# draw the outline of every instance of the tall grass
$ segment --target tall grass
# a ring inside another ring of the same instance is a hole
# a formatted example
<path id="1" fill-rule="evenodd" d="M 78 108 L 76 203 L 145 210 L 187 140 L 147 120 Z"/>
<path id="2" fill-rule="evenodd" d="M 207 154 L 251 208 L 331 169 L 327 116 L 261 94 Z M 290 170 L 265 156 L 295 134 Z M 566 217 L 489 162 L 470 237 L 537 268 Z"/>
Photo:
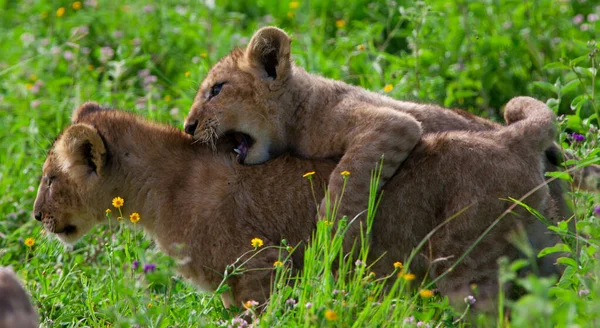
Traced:
<path id="1" fill-rule="evenodd" d="M 513 96 L 527 94 L 545 100 L 561 118 L 560 145 L 581 160 L 567 160 L 568 168 L 598 163 L 598 45 L 593 41 L 600 28 L 600 8 L 592 1 L 447 1 L 408 2 L 378 1 L 220 1 L 214 8 L 203 1 L 126 2 L 102 1 L 0 1 L 0 172 L 0 264 L 13 266 L 31 294 L 44 327 L 117 326 L 169 327 L 225 326 L 258 316 L 257 309 L 250 309 L 247 317 L 223 308 L 218 296 L 228 288 L 224 285 L 213 295 L 202 295 L 175 274 L 176 261 L 165 256 L 138 229 L 125 225 L 130 213 L 118 214 L 126 219 L 119 221 L 113 207 L 108 226 L 97 227 L 71 250 L 43 233 L 30 214 L 42 163 L 53 139 L 68 124 L 71 110 L 87 99 L 134 111 L 154 120 L 181 126 L 200 81 L 214 62 L 234 48 L 245 44 L 256 27 L 273 23 L 292 33 L 295 62 L 306 69 L 398 98 L 464 108 L 483 117 L 500 120 L 500 107 Z M 284 257 L 274 271 L 273 297 L 260 316 L 260 326 L 402 326 L 456 326 L 467 325 L 442 296 L 422 298 L 417 291 L 434 287 L 413 281 L 391 277 L 372 277 L 366 260 L 368 229 L 354 251 L 360 262 L 340 256 L 339 249 L 344 226 L 332 226 L 321 220 L 310 243 L 305 246 L 305 270 L 294 272 Z M 600 242 L 598 194 L 582 191 L 572 182 L 572 175 L 562 172 L 552 176 L 566 181 L 574 215 L 549 224 L 548 233 L 560 234 L 562 242 L 542 253 L 560 252 L 559 264 L 565 271 L 559 278 L 520 277 L 517 270 L 531 261 L 502 262 L 499 281 L 516 284 L 529 293 L 516 301 L 503 300 L 507 311 L 499 311 L 498 317 L 471 317 L 472 324 L 484 326 L 599 326 L 600 300 L 598 249 Z M 231 275 L 244 266 L 232 263 Z M 27 238 L 35 240 L 32 246 L 24 245 Z M 341 274 L 332 274 L 334 264 Z M 156 269 L 142 270 L 151 263 Z M 369 207 L 376 208 L 376 196 Z"/>

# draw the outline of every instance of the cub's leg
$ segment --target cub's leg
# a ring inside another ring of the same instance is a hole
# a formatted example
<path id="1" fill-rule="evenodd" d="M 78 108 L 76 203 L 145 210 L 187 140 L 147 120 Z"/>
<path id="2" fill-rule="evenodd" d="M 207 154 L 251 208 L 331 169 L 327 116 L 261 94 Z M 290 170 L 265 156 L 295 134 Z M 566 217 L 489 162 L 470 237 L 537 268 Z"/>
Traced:
<path id="1" fill-rule="evenodd" d="M 325 157 L 342 155 L 339 163 L 331 174 L 328 183 L 331 203 L 340 196 L 344 183 L 344 177 L 341 173 L 345 171 L 349 172 L 343 197 L 336 216 L 340 218 L 345 215 L 352 221 L 360 213 L 367 209 L 371 172 L 384 156 L 379 189 L 394 174 L 421 138 L 422 130 L 419 122 L 411 116 L 386 107 L 377 107 L 364 103 L 348 100 L 339 104 L 324 116 L 320 113 L 313 115 L 310 124 L 314 125 L 299 139 L 302 141 L 298 148 L 300 153 L 309 157 Z M 363 213 L 349 227 L 344 242 L 344 250 L 349 251 L 360 232 L 360 222 L 367 216 Z M 320 204 L 319 217 L 323 219 L 326 213 L 326 198 Z"/>

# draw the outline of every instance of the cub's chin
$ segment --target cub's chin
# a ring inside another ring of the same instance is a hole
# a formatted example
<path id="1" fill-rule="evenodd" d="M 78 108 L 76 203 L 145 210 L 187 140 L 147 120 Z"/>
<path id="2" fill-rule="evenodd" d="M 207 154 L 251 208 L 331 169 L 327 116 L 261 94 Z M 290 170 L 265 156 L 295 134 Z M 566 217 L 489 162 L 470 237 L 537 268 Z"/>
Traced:
<path id="1" fill-rule="evenodd" d="M 63 229 L 59 232 L 55 232 L 55 234 L 60 241 L 65 244 L 71 246 L 73 245 L 90 230 L 91 230 L 92 226 L 91 224 L 77 224 L 79 225 L 71 224 L 66 224 Z"/>

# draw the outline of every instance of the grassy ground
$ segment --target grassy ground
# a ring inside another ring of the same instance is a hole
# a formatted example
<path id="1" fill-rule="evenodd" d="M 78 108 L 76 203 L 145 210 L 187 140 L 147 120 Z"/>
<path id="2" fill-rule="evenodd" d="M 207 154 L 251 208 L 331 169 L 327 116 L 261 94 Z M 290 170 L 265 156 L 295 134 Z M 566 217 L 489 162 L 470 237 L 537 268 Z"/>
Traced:
<path id="1" fill-rule="evenodd" d="M 584 165 L 598 160 L 598 125 L 597 46 L 592 40 L 600 30 L 600 7 L 592 1 L 431 1 L 424 3 L 381 1 L 219 1 L 214 8 L 202 1 L 165 1 L 149 4 L 142 1 L 0 1 L 0 180 L 0 264 L 13 266 L 33 296 L 43 326 L 159 326 L 244 325 L 233 313 L 223 309 L 215 295 L 202 295 L 176 277 L 173 261 L 163 256 L 142 233 L 113 220 L 114 226 L 95 229 L 69 252 L 54 238 L 47 238 L 30 215 L 44 156 L 54 137 L 68 124 L 71 110 L 87 99 L 137 112 L 156 120 L 181 126 L 199 83 L 211 65 L 233 48 L 244 45 L 257 27 L 269 24 L 277 25 L 291 32 L 296 63 L 311 71 L 400 98 L 463 108 L 498 121 L 501 105 L 513 96 L 526 94 L 543 99 L 561 116 L 561 141 L 565 149 L 580 156 Z M 312 253 L 303 278 L 291 288 L 277 282 L 275 296 L 257 325 L 270 326 L 456 326 L 467 325 L 442 297 L 407 293 L 405 285 L 420 283 L 398 278 L 392 293 L 382 296 L 381 277 L 370 277 L 366 266 L 335 282 L 321 260 L 335 256 L 339 240 L 327 240 L 327 227 L 321 225 Z M 598 195 L 570 189 L 569 199 L 573 206 L 577 231 L 568 233 L 566 221 L 548 228 L 564 238 L 554 250 L 568 253 L 558 261 L 566 269 L 562 278 L 514 277 L 521 262 L 503 265 L 501 281 L 514 280 L 531 294 L 507 304 L 510 320 L 504 312 L 490 318 L 473 318 L 474 324 L 493 326 L 600 326 L 600 295 L 598 249 L 600 242 Z M 282 268 L 276 271 L 281 283 L 289 274 Z M 140 262 L 140 268 L 133 270 L 134 258 Z M 29 237 L 35 242 L 31 247 L 24 244 Z M 246 320 L 256 317 L 251 309 Z"/>

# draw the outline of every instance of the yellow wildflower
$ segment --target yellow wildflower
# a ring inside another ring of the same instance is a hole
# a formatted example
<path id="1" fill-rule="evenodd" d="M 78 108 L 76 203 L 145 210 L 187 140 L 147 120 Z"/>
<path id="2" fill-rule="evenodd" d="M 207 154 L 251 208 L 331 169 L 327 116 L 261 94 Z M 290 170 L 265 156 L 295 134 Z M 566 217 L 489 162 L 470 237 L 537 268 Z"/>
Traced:
<path id="1" fill-rule="evenodd" d="M 65 13 L 65 8 L 63 7 L 61 7 L 57 9 L 56 14 L 57 17 L 62 17 Z"/>
<path id="2" fill-rule="evenodd" d="M 140 216 L 139 213 L 135 212 L 130 215 L 130 221 L 135 224 L 136 223 L 140 220 Z"/>
<path id="3" fill-rule="evenodd" d="M 247 308 L 251 308 L 257 306 L 259 303 L 257 301 L 251 300 L 249 300 L 245 302 L 244 305 Z"/>
<path id="4" fill-rule="evenodd" d="M 87 67 L 89 71 L 90 71 L 94 70 L 94 66 L 90 64 L 87 66 Z"/>
<path id="5" fill-rule="evenodd" d="M 112 201 L 112 205 L 116 208 L 121 208 L 124 204 L 124 199 L 120 197 L 115 197 Z"/>
<path id="6" fill-rule="evenodd" d="M 298 1 L 293 1 L 289 3 L 289 7 L 290 9 L 294 9 L 298 8 L 300 4 L 299 3 Z"/>
<path id="7" fill-rule="evenodd" d="M 329 321 L 334 321 L 338 320 L 338 316 L 336 312 L 330 309 L 329 309 L 325 311 L 325 318 Z"/>
<path id="8" fill-rule="evenodd" d="M 33 88 L 33 84 L 31 83 L 26 83 L 25 86 L 27 90 L 31 90 Z"/>
<path id="9" fill-rule="evenodd" d="M 289 18 L 293 18 L 295 15 L 295 13 L 291 11 L 287 12 L 287 17 Z"/>
<path id="10" fill-rule="evenodd" d="M 32 81 L 36 81 L 38 78 L 36 74 L 32 74 L 31 73 L 30 78 Z"/>
<path id="11" fill-rule="evenodd" d="M 123 219 L 120 215 L 118 218 L 117 216 L 117 221 L 119 221 L 123 220 Z"/>
<path id="12" fill-rule="evenodd" d="M 204 52 L 200 54 L 201 57 L 206 58 L 207 58 L 207 53 Z"/>
<path id="13" fill-rule="evenodd" d="M 346 24 L 347 23 L 343 20 L 336 20 L 335 24 L 337 28 L 343 28 Z"/>
<path id="14" fill-rule="evenodd" d="M 80 1 L 77 1 L 72 4 L 72 8 L 75 10 L 77 10 L 81 9 L 82 5 Z"/>
<path id="15" fill-rule="evenodd" d="M 106 214 L 110 214 L 112 211 L 110 209 L 106 209 L 105 213 L 106 211 Z"/>
<path id="16" fill-rule="evenodd" d="M 258 248 L 263 246 L 264 244 L 263 240 L 259 238 L 254 238 L 251 240 L 251 244 L 254 248 Z"/>
<path id="17" fill-rule="evenodd" d="M 376 273 L 374 272 L 370 272 L 369 274 L 369 278 L 373 278 L 376 277 Z"/>
<path id="18" fill-rule="evenodd" d="M 30 237 L 30 238 L 25 239 L 24 243 L 26 246 L 31 247 L 35 244 L 35 240 L 34 239 Z"/>
<path id="19" fill-rule="evenodd" d="M 365 50 L 365 46 L 361 44 L 358 46 L 358 50 L 362 51 Z"/>
<path id="20" fill-rule="evenodd" d="M 185 76 L 188 77 L 192 74 L 188 71 L 186 73 L 185 71 Z"/>
<path id="21" fill-rule="evenodd" d="M 399 269 L 401 270 L 403 267 L 403 266 L 402 262 L 398 261 L 394 263 L 393 264 L 394 268 Z"/>
<path id="22" fill-rule="evenodd" d="M 387 93 L 391 92 L 393 89 L 393 85 L 389 84 L 387 85 L 385 85 L 383 91 Z"/>
<path id="23" fill-rule="evenodd" d="M 350 172 L 345 170 L 346 171 L 342 171 L 340 174 L 343 176 L 349 176 L 350 174 Z"/>
<path id="24" fill-rule="evenodd" d="M 305 178 L 310 177 L 315 174 L 315 171 L 311 171 L 306 173 L 302 176 Z"/>
<path id="25" fill-rule="evenodd" d="M 169 102 L 171 100 L 171 96 L 170 95 L 166 95 L 164 98 L 165 101 Z"/>
<path id="26" fill-rule="evenodd" d="M 402 277 L 405 281 L 411 281 L 415 279 L 416 277 L 415 275 L 411 273 L 406 273 L 408 274 L 403 274 Z"/>
<path id="27" fill-rule="evenodd" d="M 424 289 L 426 290 L 421 290 L 419 293 L 422 298 L 431 298 L 433 296 L 433 292 L 430 290 Z"/>
<path id="28" fill-rule="evenodd" d="M 275 261 L 273 265 L 275 267 L 282 267 L 283 265 L 283 263 L 282 262 L 278 260 L 279 261 Z"/>
<path id="29" fill-rule="evenodd" d="M 147 307 L 150 308 L 154 307 L 153 306 L 152 303 L 148 303 Z"/>

